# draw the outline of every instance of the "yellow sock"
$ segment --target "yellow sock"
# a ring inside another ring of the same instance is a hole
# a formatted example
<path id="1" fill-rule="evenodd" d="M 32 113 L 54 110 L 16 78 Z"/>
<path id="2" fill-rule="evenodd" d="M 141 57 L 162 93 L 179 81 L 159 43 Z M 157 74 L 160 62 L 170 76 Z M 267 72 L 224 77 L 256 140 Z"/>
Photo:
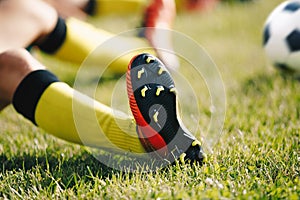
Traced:
<path id="1" fill-rule="evenodd" d="M 37 125 L 53 135 L 60 138 L 74 143 L 83 144 L 87 146 L 98 147 L 106 149 L 116 149 L 115 146 L 123 150 L 133 152 L 140 153 L 145 152 L 137 136 L 135 124 L 130 116 L 115 117 L 112 109 L 74 90 L 64 83 L 60 82 L 54 82 L 44 92 L 38 102 L 35 113 L 35 118 Z"/>
<path id="2" fill-rule="evenodd" d="M 142 14 L 148 2 L 148 0 L 96 0 L 96 7 L 94 11 L 94 15 L 98 15 L 99 16 L 103 15 L 118 14 Z"/>
<path id="3" fill-rule="evenodd" d="M 42 128 L 52 135 L 70 142 L 81 144 L 88 146 L 119 151 L 123 150 L 128 152 L 143 153 L 144 149 L 140 142 L 136 132 L 136 126 L 132 117 L 120 112 L 117 114 L 110 108 L 79 92 L 74 90 L 65 83 L 59 82 L 55 75 L 46 70 L 39 70 L 29 73 L 21 82 L 14 93 L 13 102 L 14 107 L 17 111 L 35 124 Z"/>
<path id="4" fill-rule="evenodd" d="M 66 20 L 67 31 L 65 40 L 61 46 L 53 55 L 61 59 L 71 61 L 80 64 L 88 57 L 90 62 L 91 61 L 98 66 L 107 67 L 106 64 L 109 63 L 109 70 L 118 73 L 122 73 L 126 72 L 128 64 L 132 57 L 137 54 L 143 52 L 147 52 L 152 54 L 156 54 L 150 46 L 147 40 L 143 38 L 135 37 L 114 37 L 115 35 L 111 33 L 96 28 L 89 24 L 73 18 L 70 18 Z M 107 40 L 112 41 L 112 43 L 105 43 Z M 95 51 L 100 44 L 98 53 Z M 105 45 L 101 46 L 104 42 Z"/>

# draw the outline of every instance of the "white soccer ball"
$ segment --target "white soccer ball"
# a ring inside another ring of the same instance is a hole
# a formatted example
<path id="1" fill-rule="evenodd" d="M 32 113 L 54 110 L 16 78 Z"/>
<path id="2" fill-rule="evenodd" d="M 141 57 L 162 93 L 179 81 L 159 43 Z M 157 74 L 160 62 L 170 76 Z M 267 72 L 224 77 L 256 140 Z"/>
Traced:
<path id="1" fill-rule="evenodd" d="M 267 19 L 264 26 L 263 39 L 263 43 L 266 54 L 276 68 L 278 68 L 284 71 L 293 72 L 299 74 L 300 72 L 300 0 L 289 0 L 282 3 L 274 9 Z"/>

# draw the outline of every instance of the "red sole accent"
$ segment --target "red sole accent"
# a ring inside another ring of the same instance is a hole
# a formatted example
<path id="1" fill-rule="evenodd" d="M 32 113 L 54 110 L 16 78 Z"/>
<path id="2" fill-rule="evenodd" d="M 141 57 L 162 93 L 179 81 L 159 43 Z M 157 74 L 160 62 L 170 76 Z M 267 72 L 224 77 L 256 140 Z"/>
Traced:
<path id="1" fill-rule="evenodd" d="M 136 101 L 134 95 L 131 82 L 131 65 L 133 61 L 138 55 L 134 57 L 133 57 L 130 62 L 128 66 L 128 70 L 126 75 L 127 87 L 127 92 L 129 100 L 131 110 L 134 117 L 138 126 L 138 131 L 139 137 L 143 145 L 145 146 L 146 150 L 152 149 L 153 150 L 160 150 L 158 154 L 162 154 L 162 156 L 166 156 L 163 154 L 166 154 L 167 150 L 167 144 L 157 131 L 156 131 L 147 123 L 139 109 Z"/>

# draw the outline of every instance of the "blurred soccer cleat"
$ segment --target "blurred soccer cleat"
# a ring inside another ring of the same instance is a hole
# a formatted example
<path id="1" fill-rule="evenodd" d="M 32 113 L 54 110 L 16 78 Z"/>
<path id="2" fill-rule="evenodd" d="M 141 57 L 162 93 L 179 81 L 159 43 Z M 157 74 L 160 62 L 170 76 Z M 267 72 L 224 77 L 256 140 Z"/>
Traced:
<path id="1" fill-rule="evenodd" d="M 130 103 L 130 107 L 137 124 L 137 132 L 141 142 L 147 152 L 155 152 L 155 155 L 162 159 L 172 162 L 178 159 L 183 162 L 190 161 L 195 161 L 202 163 L 204 158 L 204 154 L 202 150 L 201 143 L 185 128 L 180 119 L 178 113 L 178 109 L 177 92 L 172 77 L 162 62 L 155 57 L 149 54 L 140 54 L 132 59 L 128 67 L 127 76 L 127 90 Z"/>
<path id="2" fill-rule="evenodd" d="M 194 11 L 194 12 L 199 11 L 204 11 L 211 10 L 216 7 L 216 6 L 219 2 L 219 0 L 180 0 L 181 5 L 182 8 L 189 12 Z"/>
<path id="3" fill-rule="evenodd" d="M 172 30 L 173 22 L 175 18 L 176 14 L 176 6 L 174 0 L 152 0 L 146 9 L 145 12 L 142 25 L 144 28 L 141 36 L 145 37 L 154 48 L 156 51 L 158 56 L 161 60 L 167 67 L 174 68 L 179 68 L 179 62 L 173 50 L 172 39 Z"/>

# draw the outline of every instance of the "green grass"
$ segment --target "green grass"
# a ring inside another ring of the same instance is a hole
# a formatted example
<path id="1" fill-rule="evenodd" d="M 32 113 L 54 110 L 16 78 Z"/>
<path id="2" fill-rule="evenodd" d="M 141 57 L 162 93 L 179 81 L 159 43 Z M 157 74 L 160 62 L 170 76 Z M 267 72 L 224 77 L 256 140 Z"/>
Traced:
<path id="1" fill-rule="evenodd" d="M 145 173 L 138 172 L 134 173 L 121 172 L 108 168 L 96 160 L 85 148 L 62 141 L 49 135 L 42 130 L 35 127 L 21 116 L 17 115 L 12 107 L 5 109 L 0 115 L 0 126 L 1 130 L 0 145 L 0 198 L 17 199 L 59 199 L 63 198 L 80 199 L 197 199 L 205 198 L 218 199 L 299 199 L 300 193 L 300 92 L 300 83 L 292 78 L 282 76 L 268 63 L 261 46 L 261 35 L 263 23 L 269 12 L 281 1 L 257 1 L 253 3 L 222 5 L 212 12 L 201 14 L 179 14 L 175 25 L 175 29 L 193 38 L 206 49 L 219 68 L 225 85 L 227 98 L 226 115 L 222 137 L 205 164 L 201 167 L 192 168 L 188 166 L 173 166 L 161 171 Z M 74 80 L 75 73 L 71 66 L 61 67 L 64 63 L 54 60 L 49 60 L 47 64 L 64 80 L 71 84 Z M 200 107 L 203 111 L 202 118 L 199 123 L 201 127 L 205 127 L 210 117 L 209 102 L 205 102 L 208 93 L 203 92 L 203 101 Z M 110 80 L 101 84 L 103 95 L 109 94 L 109 89 L 103 89 L 112 87 L 114 81 Z M 103 24 L 112 30 L 119 31 L 117 27 L 110 27 L 112 23 L 106 23 L 105 19 Z M 191 121 L 187 121 L 187 126 L 194 126 Z"/>

